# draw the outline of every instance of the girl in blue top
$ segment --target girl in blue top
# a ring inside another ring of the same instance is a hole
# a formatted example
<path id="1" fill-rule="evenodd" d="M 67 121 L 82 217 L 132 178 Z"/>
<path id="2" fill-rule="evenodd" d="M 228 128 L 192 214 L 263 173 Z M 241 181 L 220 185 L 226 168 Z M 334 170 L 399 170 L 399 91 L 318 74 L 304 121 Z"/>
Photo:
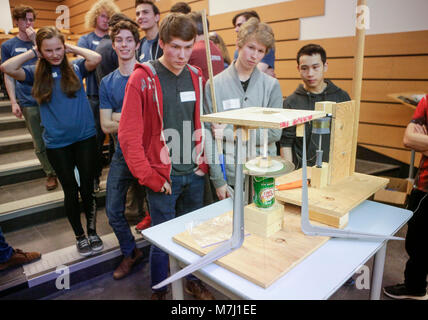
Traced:
<path id="1" fill-rule="evenodd" d="M 82 79 L 100 63 L 101 57 L 97 52 L 64 43 L 64 37 L 56 27 L 43 27 L 36 34 L 36 47 L 10 59 L 1 65 L 0 70 L 19 81 L 33 86 L 32 94 L 40 106 L 41 121 L 45 129 L 43 134 L 43 138 L 46 145 L 48 159 L 54 168 L 64 191 L 64 204 L 67 216 L 75 234 L 77 241 L 76 245 L 80 254 L 85 256 L 90 255 L 94 251 L 102 250 L 103 244 L 96 232 L 96 202 L 93 190 L 94 168 L 96 161 L 96 133 L 93 115 L 84 90 Z M 80 220 L 79 191 L 82 199 L 86 216 L 88 237 L 86 237 Z M 71 53 L 84 57 L 70 64 L 65 53 Z M 23 66 L 25 62 L 35 57 L 39 57 L 37 65 L 29 66 Z M 80 188 L 75 180 L 74 167 L 78 168 L 80 179 Z"/>

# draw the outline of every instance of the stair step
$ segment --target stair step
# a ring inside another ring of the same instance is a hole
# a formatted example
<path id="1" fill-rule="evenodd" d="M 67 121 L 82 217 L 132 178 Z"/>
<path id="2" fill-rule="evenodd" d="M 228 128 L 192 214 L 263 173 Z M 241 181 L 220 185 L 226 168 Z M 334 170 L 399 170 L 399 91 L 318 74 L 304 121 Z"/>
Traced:
<path id="1" fill-rule="evenodd" d="M 37 179 L 45 177 L 45 174 L 38 159 L 35 154 L 34 149 L 26 149 L 28 150 L 19 151 L 11 153 L 5 153 L 0 155 L 0 186 L 8 185 L 30 180 Z"/>
<path id="2" fill-rule="evenodd" d="M 8 130 L 0 131 L 0 154 L 7 153 L 24 150 L 25 149 L 29 149 L 33 148 L 32 138 L 30 134 L 26 128 L 20 128 L 18 129 L 12 129 Z"/>
<path id="3" fill-rule="evenodd" d="M 75 285 L 79 282 L 91 279 L 104 273 L 113 271 L 123 257 L 116 237 L 114 233 L 110 233 L 100 236 L 104 245 L 103 250 L 89 257 L 83 257 L 79 255 L 74 244 L 42 255 L 41 259 L 30 264 L 0 274 L 0 296 L 9 298 L 18 297 L 22 299 L 39 299 L 59 291 L 56 285 L 58 277 L 65 274 L 62 270 L 66 267 L 69 272 L 70 286 Z M 131 229 L 136 241 L 136 247 L 143 251 L 143 256 L 147 257 L 149 253 L 150 243 L 132 228 Z"/>
<path id="4" fill-rule="evenodd" d="M 17 199 L 13 201 L 4 202 L 12 197 L 5 195 L 0 204 L 0 222 L 4 223 L 5 222 L 22 217 L 39 213 L 57 208 L 63 207 L 64 195 L 59 185 L 58 191 L 45 191 L 44 182 L 44 178 L 40 183 L 41 189 L 46 193 L 39 194 L 24 198 Z M 97 198 L 105 198 L 105 192 L 106 180 L 100 180 L 100 192 L 96 193 Z M 5 186 L 0 189 L 5 189 Z"/>
<path id="5" fill-rule="evenodd" d="M 4 113 L 11 112 L 11 104 L 9 100 L 4 100 L 6 101 L 0 101 L 0 113 Z"/>
<path id="6" fill-rule="evenodd" d="M 20 128 L 25 128 L 25 121 L 22 117 L 22 119 L 15 118 L 17 117 L 12 114 L 0 114 L 0 131 L 13 129 Z"/>

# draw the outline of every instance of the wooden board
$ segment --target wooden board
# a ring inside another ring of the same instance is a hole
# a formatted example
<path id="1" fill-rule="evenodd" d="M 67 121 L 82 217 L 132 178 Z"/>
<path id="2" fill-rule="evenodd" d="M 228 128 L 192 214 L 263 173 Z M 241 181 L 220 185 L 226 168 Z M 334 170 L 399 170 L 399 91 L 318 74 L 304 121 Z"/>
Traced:
<path id="1" fill-rule="evenodd" d="M 349 176 L 351 171 L 354 172 L 355 162 L 352 162 L 352 151 L 356 149 L 356 138 L 355 141 L 355 145 L 352 143 L 353 139 L 355 126 L 358 127 L 358 124 L 355 125 L 354 121 L 355 115 L 355 105 L 354 100 L 333 105 L 333 115 L 331 123 L 331 133 L 329 157 L 328 180 L 328 184 L 334 184 Z"/>
<path id="2" fill-rule="evenodd" d="M 417 92 L 412 92 L 396 93 L 392 93 L 388 95 L 390 97 L 398 102 L 402 103 L 404 105 L 413 109 L 414 111 L 416 108 L 418 103 L 415 102 L 417 101 L 414 101 L 415 105 L 405 100 L 406 98 L 412 100 L 413 97 L 411 96 L 418 95 L 424 95 L 427 93 L 424 91 L 421 91 Z"/>
<path id="3" fill-rule="evenodd" d="M 204 115 L 200 116 L 202 121 L 207 122 L 230 124 L 238 126 L 258 128 L 261 127 L 265 128 L 280 129 L 292 126 L 310 121 L 319 118 L 326 116 L 325 112 L 315 111 L 295 110 L 275 108 L 270 108 L 252 107 L 250 108 L 244 108 Z"/>
<path id="4" fill-rule="evenodd" d="M 270 237 L 266 238 L 246 233 L 246 235 L 243 245 L 238 249 L 216 261 L 217 264 L 258 285 L 264 288 L 268 287 L 323 244 L 330 238 L 326 237 L 317 237 L 307 236 L 302 233 L 300 226 L 300 215 L 292 211 L 286 210 L 284 218 L 283 229 L 274 234 Z M 220 241 L 226 241 L 231 238 L 232 228 L 232 210 L 220 216 L 188 230 L 173 237 L 174 241 L 200 255 L 204 255 L 218 246 Z M 209 246 L 214 243 L 217 245 Z"/>
<path id="5" fill-rule="evenodd" d="M 309 187 L 308 192 L 310 218 L 314 220 L 331 226 L 340 228 L 344 227 L 343 222 L 347 220 L 347 217 L 350 211 L 379 190 L 385 187 L 389 180 L 384 178 L 357 173 L 342 180 L 337 183 L 323 188 L 318 189 Z M 300 206 L 302 203 L 301 188 L 289 190 L 279 191 L 275 191 L 275 198 L 280 201 Z M 302 179 L 302 173 L 300 169 L 277 178 L 275 182 L 277 184 L 287 183 Z M 308 168 L 308 179 L 311 175 L 311 168 Z"/>

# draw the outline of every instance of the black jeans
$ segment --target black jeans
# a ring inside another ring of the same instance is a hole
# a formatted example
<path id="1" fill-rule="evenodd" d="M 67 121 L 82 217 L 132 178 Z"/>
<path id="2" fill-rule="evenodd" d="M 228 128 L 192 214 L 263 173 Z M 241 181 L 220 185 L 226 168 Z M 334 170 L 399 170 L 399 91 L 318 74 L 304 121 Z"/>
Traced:
<path id="1" fill-rule="evenodd" d="M 99 179 L 102 173 L 103 165 L 104 165 L 103 148 L 105 137 L 105 133 L 102 131 L 100 121 L 99 98 L 98 96 L 88 96 L 88 98 L 93 114 L 95 122 L 96 132 L 97 130 L 96 141 L 96 148 L 95 173 L 94 177 Z"/>
<path id="2" fill-rule="evenodd" d="M 93 182 L 95 172 L 96 152 L 96 137 L 94 136 L 88 139 L 74 143 L 65 147 L 52 149 L 47 148 L 47 156 L 56 173 L 64 192 L 64 203 L 66 214 L 76 236 L 80 236 L 84 234 L 80 217 L 80 208 L 78 195 L 79 191 L 82 199 L 84 211 L 86 215 L 88 233 L 96 233 L 96 205 Z M 74 171 L 75 166 L 78 170 L 80 179 L 80 189 L 77 183 Z"/>
<path id="3" fill-rule="evenodd" d="M 408 209 L 413 211 L 413 215 L 408 224 L 408 229 L 405 242 L 405 247 L 408 254 L 409 258 L 406 264 L 405 273 L 405 283 L 408 290 L 424 291 L 427 285 L 428 265 L 428 245 L 427 241 L 428 223 L 428 193 L 415 189 L 413 189 L 410 195 Z"/>

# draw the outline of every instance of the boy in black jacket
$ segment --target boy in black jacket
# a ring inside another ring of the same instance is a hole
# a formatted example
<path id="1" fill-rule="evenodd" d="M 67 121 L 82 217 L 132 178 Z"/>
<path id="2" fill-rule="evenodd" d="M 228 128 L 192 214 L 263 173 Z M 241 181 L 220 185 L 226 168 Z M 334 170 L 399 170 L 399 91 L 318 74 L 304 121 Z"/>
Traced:
<path id="1" fill-rule="evenodd" d="M 292 95 L 288 96 L 284 101 L 283 108 L 288 109 L 315 110 L 315 102 L 324 101 L 330 101 L 338 103 L 351 100 L 347 92 L 339 88 L 329 80 L 324 79 L 324 75 L 328 68 L 328 64 L 326 60 L 326 52 L 321 46 L 314 44 L 308 44 L 300 49 L 297 55 L 297 68 L 303 81 Z M 294 163 L 297 169 L 302 166 L 302 153 L 303 141 L 301 137 L 296 137 L 296 127 L 294 126 L 283 130 L 280 142 L 280 152 L 282 157 Z M 312 134 L 312 122 L 306 126 L 307 166 L 315 166 L 316 152 L 318 148 L 319 138 L 318 134 Z M 323 162 L 329 162 L 330 134 L 324 134 L 322 138 Z"/>

